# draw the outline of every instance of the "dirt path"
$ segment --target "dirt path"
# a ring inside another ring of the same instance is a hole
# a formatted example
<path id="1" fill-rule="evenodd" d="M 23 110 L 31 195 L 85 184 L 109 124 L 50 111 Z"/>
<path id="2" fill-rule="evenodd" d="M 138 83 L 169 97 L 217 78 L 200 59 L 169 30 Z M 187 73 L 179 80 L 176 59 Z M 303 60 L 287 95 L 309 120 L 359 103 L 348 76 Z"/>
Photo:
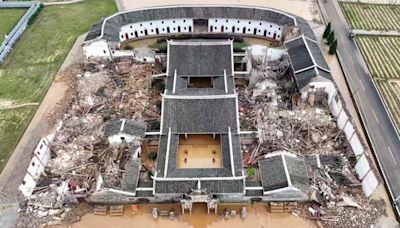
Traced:
<path id="1" fill-rule="evenodd" d="M 45 97 L 39 107 L 30 123 L 15 149 L 9 160 L 0 175 L 0 190 L 6 197 L 0 200 L 1 203 L 8 203 L 15 202 L 15 198 L 18 194 L 18 186 L 21 184 L 26 171 L 24 167 L 28 167 L 33 151 L 40 138 L 47 135 L 53 126 L 49 126 L 47 122 L 48 115 L 64 97 L 64 93 L 67 88 L 63 81 L 58 80 L 54 80 Z M 81 45 L 86 34 L 79 36 L 59 70 L 60 71 L 64 69 L 80 56 L 83 56 Z"/>
<path id="2" fill-rule="evenodd" d="M 42 4 L 46 6 L 57 5 L 63 5 L 76 3 L 84 1 L 82 0 L 65 0 L 67 1 L 63 1 L 47 2 L 42 2 Z"/>

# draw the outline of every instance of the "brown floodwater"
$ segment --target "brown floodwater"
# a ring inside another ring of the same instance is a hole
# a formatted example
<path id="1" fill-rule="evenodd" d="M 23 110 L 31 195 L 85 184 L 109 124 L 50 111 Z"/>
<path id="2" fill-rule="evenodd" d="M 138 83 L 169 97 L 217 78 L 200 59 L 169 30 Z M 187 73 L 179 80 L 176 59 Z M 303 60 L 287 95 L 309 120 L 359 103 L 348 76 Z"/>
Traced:
<path id="1" fill-rule="evenodd" d="M 268 213 L 266 208 L 263 204 L 246 205 L 248 212 L 247 218 L 243 219 L 240 216 L 240 211 L 241 205 L 219 205 L 218 214 L 207 214 L 206 204 L 199 203 L 194 205 L 192 215 L 187 214 L 181 215 L 180 205 L 176 204 L 164 205 L 152 205 L 140 206 L 138 211 L 133 215 L 129 207 L 125 208 L 124 216 L 114 217 L 89 214 L 82 217 L 80 221 L 72 225 L 73 228 L 100 228 L 104 227 L 123 228 L 139 228 L 154 228 L 158 227 L 167 228 L 236 228 L 242 227 L 253 228 L 270 228 L 274 227 L 295 228 L 307 228 L 316 227 L 315 223 L 312 221 L 296 217 L 288 213 Z M 156 206 L 159 210 L 169 210 L 173 207 L 179 215 L 173 220 L 167 217 L 160 217 L 157 219 L 152 219 L 151 209 Z M 221 216 L 226 207 L 227 210 L 236 210 L 238 214 L 234 217 L 226 219 Z"/>

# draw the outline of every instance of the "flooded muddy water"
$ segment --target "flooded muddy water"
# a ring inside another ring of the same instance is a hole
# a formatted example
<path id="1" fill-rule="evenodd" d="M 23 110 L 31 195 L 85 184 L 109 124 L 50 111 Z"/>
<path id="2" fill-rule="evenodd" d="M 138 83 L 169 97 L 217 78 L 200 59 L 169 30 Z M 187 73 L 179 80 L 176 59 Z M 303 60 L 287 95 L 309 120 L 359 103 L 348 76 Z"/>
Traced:
<path id="1" fill-rule="evenodd" d="M 312 221 L 296 217 L 288 213 L 269 213 L 264 205 L 260 204 L 252 205 L 245 205 L 248 211 L 247 218 L 242 219 L 240 215 L 240 210 L 243 205 L 219 205 L 218 214 L 207 214 L 206 204 L 194 204 L 192 215 L 186 214 L 182 215 L 180 205 L 176 204 L 172 205 L 153 205 L 139 206 L 139 210 L 134 215 L 128 206 L 125 209 L 124 216 L 116 217 L 105 216 L 90 214 L 83 216 L 80 221 L 72 225 L 73 228 L 100 228 L 104 227 L 123 228 L 133 227 L 138 228 L 154 228 L 158 227 L 167 228 L 241 228 L 281 228 L 307 228 L 316 227 L 315 223 Z M 153 207 L 156 207 L 160 210 L 169 210 L 173 207 L 178 214 L 173 221 L 168 217 L 160 217 L 154 220 L 151 213 Z M 225 209 L 237 211 L 237 215 L 228 219 L 223 218 L 222 214 Z"/>

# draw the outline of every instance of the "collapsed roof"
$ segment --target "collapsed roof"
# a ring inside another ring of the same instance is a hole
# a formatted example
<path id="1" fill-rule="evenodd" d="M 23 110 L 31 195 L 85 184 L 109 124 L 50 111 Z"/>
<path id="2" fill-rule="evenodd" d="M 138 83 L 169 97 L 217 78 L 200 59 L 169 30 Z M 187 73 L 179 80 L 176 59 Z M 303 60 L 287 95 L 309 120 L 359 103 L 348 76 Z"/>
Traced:
<path id="1" fill-rule="evenodd" d="M 145 136 L 146 129 L 147 127 L 145 123 L 139 122 L 133 120 L 125 119 L 119 119 L 121 120 L 116 120 L 108 122 L 105 127 L 104 132 L 105 137 L 116 135 L 120 133 L 121 133 L 134 136 L 143 137 Z"/>

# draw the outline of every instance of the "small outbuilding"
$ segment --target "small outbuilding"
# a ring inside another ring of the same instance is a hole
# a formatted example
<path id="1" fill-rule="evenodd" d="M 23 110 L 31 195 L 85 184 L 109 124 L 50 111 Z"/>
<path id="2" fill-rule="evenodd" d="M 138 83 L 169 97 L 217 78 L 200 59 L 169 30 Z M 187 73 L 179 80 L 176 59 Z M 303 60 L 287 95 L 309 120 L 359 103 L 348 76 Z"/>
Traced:
<path id="1" fill-rule="evenodd" d="M 303 35 L 287 41 L 285 43 L 293 71 L 295 82 L 303 100 L 308 99 L 309 94 L 313 93 L 317 95 L 320 94 L 329 93 L 335 89 L 331 72 L 327 63 L 326 62 L 317 42 L 314 40 Z"/>
<path id="2" fill-rule="evenodd" d="M 263 159 L 258 162 L 259 165 L 263 190 L 263 195 L 272 200 L 274 199 L 279 200 L 286 200 L 305 201 L 309 199 L 308 194 L 310 190 L 309 178 L 304 158 L 298 156 L 294 154 L 284 151 L 277 151 L 267 155 Z"/>
<path id="3" fill-rule="evenodd" d="M 119 120 L 111 121 L 105 125 L 104 136 L 108 138 L 109 143 L 112 145 L 116 145 L 125 143 L 130 144 L 139 145 L 141 140 L 144 138 L 146 130 L 146 125 L 145 123 L 127 119 L 121 119 Z"/>

